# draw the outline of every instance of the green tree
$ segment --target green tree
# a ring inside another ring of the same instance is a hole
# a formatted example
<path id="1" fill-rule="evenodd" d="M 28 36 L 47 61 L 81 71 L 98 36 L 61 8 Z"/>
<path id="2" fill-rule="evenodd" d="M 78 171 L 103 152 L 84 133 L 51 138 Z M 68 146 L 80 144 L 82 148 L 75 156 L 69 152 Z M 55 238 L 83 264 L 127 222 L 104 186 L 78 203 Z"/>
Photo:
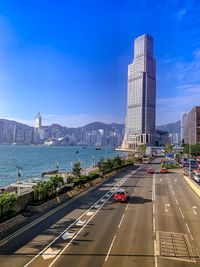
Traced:
<path id="1" fill-rule="evenodd" d="M 118 154 L 113 160 L 113 163 L 114 167 L 121 167 L 123 163 L 123 161 Z"/>
<path id="2" fill-rule="evenodd" d="M 7 215 L 9 213 L 14 211 L 15 202 L 16 203 L 18 198 L 16 193 L 8 193 L 6 192 L 0 195 L 0 216 Z"/>
<path id="3" fill-rule="evenodd" d="M 172 151 L 173 145 L 171 144 L 165 144 L 164 149 L 166 154 L 167 153 L 172 153 Z"/>
<path id="4" fill-rule="evenodd" d="M 81 165 L 79 160 L 78 162 L 76 162 L 74 163 L 72 168 L 72 172 L 74 176 L 79 177 L 81 176 L 81 169 L 82 171 Z"/>
<path id="5" fill-rule="evenodd" d="M 139 155 L 143 157 L 145 155 L 146 151 L 147 145 L 143 144 L 144 145 L 140 145 L 137 150 L 137 151 L 139 154 Z"/>
<path id="6" fill-rule="evenodd" d="M 98 163 L 99 171 L 102 172 L 106 169 L 106 162 L 104 158 L 101 158 L 99 162 Z"/>
<path id="7" fill-rule="evenodd" d="M 113 160 L 109 158 L 108 157 L 106 164 L 106 169 L 112 169 L 114 165 Z"/>

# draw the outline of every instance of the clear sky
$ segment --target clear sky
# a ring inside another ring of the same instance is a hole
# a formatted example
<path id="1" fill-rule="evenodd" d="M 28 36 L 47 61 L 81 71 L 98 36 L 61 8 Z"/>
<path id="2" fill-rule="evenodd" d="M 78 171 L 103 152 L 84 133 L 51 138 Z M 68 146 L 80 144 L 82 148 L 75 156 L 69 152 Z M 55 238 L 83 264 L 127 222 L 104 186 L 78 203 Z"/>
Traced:
<path id="1" fill-rule="evenodd" d="M 0 3 L 0 118 L 7 118 L 25 122 L 32 126 L 35 114 L 40 110 L 43 120 L 43 124 L 59 123 L 65 126 L 81 126 L 93 121 L 112 122 L 124 122 L 126 113 L 127 77 L 127 67 L 133 60 L 133 39 L 142 34 L 147 33 L 153 36 L 157 69 L 157 125 L 176 121 L 180 119 L 181 112 L 188 111 L 195 105 L 200 105 L 200 0 L 181 1 L 115 0 L 86 0 L 82 1 L 60 0 L 53 1 L 47 0 L 13 0 L 9 1 L 3 0 Z"/>

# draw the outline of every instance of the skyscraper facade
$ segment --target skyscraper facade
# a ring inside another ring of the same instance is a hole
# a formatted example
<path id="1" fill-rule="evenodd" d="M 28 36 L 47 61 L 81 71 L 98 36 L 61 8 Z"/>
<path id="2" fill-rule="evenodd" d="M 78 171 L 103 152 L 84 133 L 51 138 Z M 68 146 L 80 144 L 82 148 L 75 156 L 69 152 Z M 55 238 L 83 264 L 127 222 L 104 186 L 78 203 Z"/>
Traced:
<path id="1" fill-rule="evenodd" d="M 134 57 L 133 62 L 128 67 L 128 82 L 127 105 L 126 126 L 124 139 L 123 146 L 130 149 L 142 144 L 153 145 L 154 143 L 155 126 L 156 104 L 156 81 L 155 60 L 153 54 L 153 38 L 149 35 L 145 34 L 138 37 L 134 40 Z"/>
<path id="2" fill-rule="evenodd" d="M 187 114 L 185 121 L 184 134 L 184 143 L 186 144 L 190 144 L 194 145 L 195 144 L 199 144 L 200 142 L 200 106 L 194 106 L 191 111 Z"/>

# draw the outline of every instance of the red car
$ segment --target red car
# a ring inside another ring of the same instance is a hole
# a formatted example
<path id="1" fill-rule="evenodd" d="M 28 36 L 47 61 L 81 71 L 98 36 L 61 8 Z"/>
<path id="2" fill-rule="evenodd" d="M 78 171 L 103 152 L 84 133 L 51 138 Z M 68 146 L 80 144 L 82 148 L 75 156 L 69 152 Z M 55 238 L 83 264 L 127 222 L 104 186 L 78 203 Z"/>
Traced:
<path id="1" fill-rule="evenodd" d="M 117 202 L 127 202 L 129 195 L 128 197 L 128 192 L 124 189 L 120 188 L 122 189 L 119 189 L 115 192 L 114 197 L 114 201 Z"/>
<path id="2" fill-rule="evenodd" d="M 149 174 L 154 174 L 155 172 L 155 170 L 151 168 L 147 168 L 149 169 L 147 170 Z"/>
<path id="3" fill-rule="evenodd" d="M 160 171 L 160 173 L 168 173 L 168 170 L 165 168 L 161 168 Z"/>

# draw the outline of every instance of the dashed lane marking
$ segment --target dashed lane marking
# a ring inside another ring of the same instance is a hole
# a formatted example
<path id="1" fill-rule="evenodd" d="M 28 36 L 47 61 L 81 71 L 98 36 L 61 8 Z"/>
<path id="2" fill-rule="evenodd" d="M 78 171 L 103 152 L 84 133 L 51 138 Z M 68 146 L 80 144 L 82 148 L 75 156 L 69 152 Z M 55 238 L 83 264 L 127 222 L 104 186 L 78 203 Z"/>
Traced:
<path id="1" fill-rule="evenodd" d="M 115 235 L 109 248 L 107 255 L 105 259 L 105 261 L 107 261 L 110 254 L 110 252 L 114 243 L 116 236 L 117 235 Z"/>

